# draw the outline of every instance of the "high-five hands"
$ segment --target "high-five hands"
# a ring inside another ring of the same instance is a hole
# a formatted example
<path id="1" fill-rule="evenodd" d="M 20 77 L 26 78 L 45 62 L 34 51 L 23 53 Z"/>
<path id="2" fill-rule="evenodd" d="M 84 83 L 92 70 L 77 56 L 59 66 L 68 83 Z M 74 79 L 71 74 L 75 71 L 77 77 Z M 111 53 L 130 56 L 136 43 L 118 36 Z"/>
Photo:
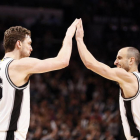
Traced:
<path id="1" fill-rule="evenodd" d="M 84 35 L 83 24 L 82 26 L 82 21 L 83 20 L 79 19 L 80 20 L 77 25 L 76 36 L 76 40 L 78 41 L 79 40 L 83 40 Z"/>
<path id="2" fill-rule="evenodd" d="M 67 30 L 66 35 L 66 36 L 73 37 L 75 33 L 77 25 L 79 24 L 80 20 L 81 19 L 75 19 L 75 20 Z"/>
<path id="3" fill-rule="evenodd" d="M 75 21 L 71 24 L 67 30 L 66 35 L 66 36 L 73 37 L 75 33 L 76 30 L 76 40 L 83 39 L 84 35 L 83 25 L 82 24 L 82 20 L 80 19 L 75 19 Z"/>

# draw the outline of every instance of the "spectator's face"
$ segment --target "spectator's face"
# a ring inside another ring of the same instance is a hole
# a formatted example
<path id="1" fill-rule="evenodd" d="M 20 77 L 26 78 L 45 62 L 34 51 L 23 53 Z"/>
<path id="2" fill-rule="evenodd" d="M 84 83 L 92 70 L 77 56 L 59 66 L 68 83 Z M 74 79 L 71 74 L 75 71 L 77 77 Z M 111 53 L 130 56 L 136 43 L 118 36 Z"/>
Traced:
<path id="1" fill-rule="evenodd" d="M 32 41 L 31 40 L 30 36 L 26 35 L 26 36 L 23 42 L 21 42 L 22 47 L 21 50 L 21 58 L 25 57 L 29 57 L 31 53 L 32 49 L 33 51 L 31 44 Z"/>
<path id="2" fill-rule="evenodd" d="M 114 66 L 115 64 L 118 68 L 122 68 L 126 70 L 127 71 L 131 70 L 130 69 L 129 64 L 129 59 L 127 57 L 127 50 L 128 49 L 124 48 L 122 49 L 118 52 L 117 57 L 114 63 Z"/>

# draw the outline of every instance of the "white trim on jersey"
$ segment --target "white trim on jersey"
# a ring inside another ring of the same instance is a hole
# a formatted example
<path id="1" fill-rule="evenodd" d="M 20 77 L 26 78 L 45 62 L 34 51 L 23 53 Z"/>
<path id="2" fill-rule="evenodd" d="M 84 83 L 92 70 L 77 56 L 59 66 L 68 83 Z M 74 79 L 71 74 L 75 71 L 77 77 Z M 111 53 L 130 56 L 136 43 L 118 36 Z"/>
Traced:
<path id="1" fill-rule="evenodd" d="M 136 72 L 134 72 L 132 73 L 136 76 L 138 83 L 138 90 L 135 96 L 127 99 L 122 97 L 121 93 L 121 89 L 120 92 L 120 96 L 119 100 L 120 104 L 120 111 L 122 123 L 125 135 L 127 139 L 128 140 L 133 140 L 133 139 L 135 140 L 140 139 L 140 73 Z"/>
<path id="2" fill-rule="evenodd" d="M 30 84 L 29 80 L 25 85 L 18 87 L 14 85 L 9 76 L 8 72 L 8 68 L 10 64 L 13 60 L 12 58 L 7 58 L 0 62 L 0 78 L 2 79 L 2 83 L 0 87 L 0 89 L 2 85 L 2 97 L 0 100 L 0 140 L 8 140 L 9 137 L 13 140 L 16 138 L 23 140 L 27 139 L 26 138 L 26 135 L 29 127 L 30 117 L 30 94 L 29 90 Z"/>
<path id="3" fill-rule="evenodd" d="M 138 90 L 135 96 L 134 96 L 130 98 L 126 98 L 122 97 L 124 99 L 122 100 L 129 101 L 135 99 L 140 93 L 140 87 L 139 83 L 140 79 L 136 72 L 134 72 L 132 73 L 136 76 L 138 83 Z"/>
<path id="4" fill-rule="evenodd" d="M 19 90 L 25 89 L 27 86 L 29 81 L 22 86 L 18 87 L 12 82 L 9 76 L 8 70 L 10 63 L 14 60 L 12 60 L 8 62 L 5 69 L 6 77 L 7 79 L 11 85 L 13 87 Z"/>

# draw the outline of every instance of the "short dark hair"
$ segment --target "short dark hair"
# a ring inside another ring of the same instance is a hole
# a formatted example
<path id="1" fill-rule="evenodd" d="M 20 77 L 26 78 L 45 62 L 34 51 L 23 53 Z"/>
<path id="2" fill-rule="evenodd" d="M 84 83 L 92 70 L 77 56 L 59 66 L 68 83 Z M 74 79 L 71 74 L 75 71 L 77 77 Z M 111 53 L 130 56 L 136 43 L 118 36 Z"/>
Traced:
<path id="1" fill-rule="evenodd" d="M 14 50 L 15 49 L 15 45 L 18 40 L 23 41 L 24 41 L 26 35 L 32 36 L 31 35 L 31 31 L 21 26 L 13 26 L 15 27 L 11 27 L 4 32 L 4 37 L 3 44 L 5 51 L 6 52 L 10 52 Z"/>
<path id="2" fill-rule="evenodd" d="M 137 66 L 139 65 L 140 61 L 140 54 L 139 50 L 134 47 L 128 47 L 127 53 L 128 51 L 127 56 L 128 58 L 133 57 L 135 58 L 135 62 Z"/>

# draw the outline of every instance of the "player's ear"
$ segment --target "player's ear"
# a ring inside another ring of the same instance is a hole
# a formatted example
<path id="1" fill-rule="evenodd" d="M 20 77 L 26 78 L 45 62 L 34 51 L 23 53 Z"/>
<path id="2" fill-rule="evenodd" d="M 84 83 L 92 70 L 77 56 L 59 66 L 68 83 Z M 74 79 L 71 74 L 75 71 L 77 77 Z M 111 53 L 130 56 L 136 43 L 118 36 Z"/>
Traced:
<path id="1" fill-rule="evenodd" d="M 17 48 L 20 49 L 22 45 L 22 42 L 19 40 L 17 40 L 16 45 Z"/>
<path id="2" fill-rule="evenodd" d="M 133 57 L 130 58 L 130 63 L 131 65 L 135 63 L 135 58 Z"/>

